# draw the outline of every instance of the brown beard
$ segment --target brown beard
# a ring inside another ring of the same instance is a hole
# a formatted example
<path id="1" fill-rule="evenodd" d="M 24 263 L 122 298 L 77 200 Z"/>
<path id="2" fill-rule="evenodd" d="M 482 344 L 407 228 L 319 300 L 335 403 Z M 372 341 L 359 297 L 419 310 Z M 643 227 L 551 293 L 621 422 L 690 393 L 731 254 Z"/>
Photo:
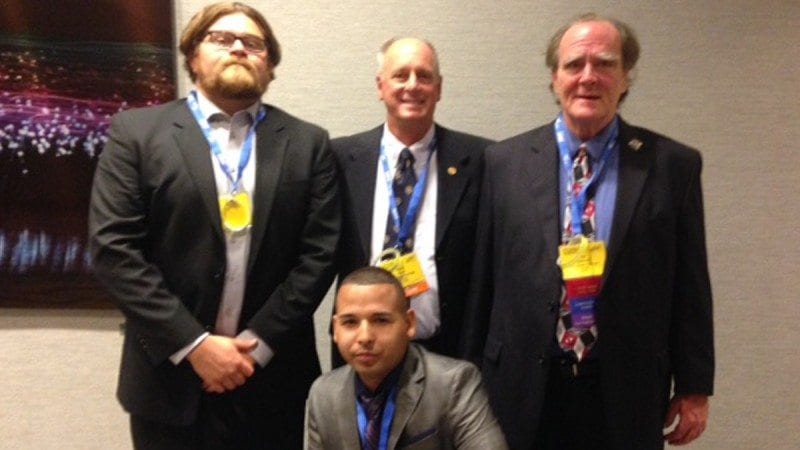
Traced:
<path id="1" fill-rule="evenodd" d="M 220 95 L 226 98 L 241 100 L 256 100 L 260 98 L 266 90 L 269 77 L 262 82 L 257 75 L 254 68 L 247 64 L 239 62 L 228 62 L 221 70 L 205 80 L 200 80 L 209 92 L 216 92 Z"/>

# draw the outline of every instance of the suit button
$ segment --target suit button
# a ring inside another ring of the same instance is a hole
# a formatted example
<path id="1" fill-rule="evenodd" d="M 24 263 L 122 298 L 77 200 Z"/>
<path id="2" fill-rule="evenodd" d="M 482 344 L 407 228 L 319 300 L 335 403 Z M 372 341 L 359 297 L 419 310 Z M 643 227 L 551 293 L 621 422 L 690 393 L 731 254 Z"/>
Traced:
<path id="1" fill-rule="evenodd" d="M 213 279 L 218 280 L 222 277 L 223 272 L 222 271 L 218 271 L 213 274 Z"/>
<path id="2" fill-rule="evenodd" d="M 556 301 L 551 301 L 549 302 L 548 303 L 548 310 L 551 312 L 555 312 L 558 304 Z"/>
<path id="3" fill-rule="evenodd" d="M 540 354 L 538 361 L 539 365 L 544 365 L 545 361 L 545 358 L 543 354 Z"/>

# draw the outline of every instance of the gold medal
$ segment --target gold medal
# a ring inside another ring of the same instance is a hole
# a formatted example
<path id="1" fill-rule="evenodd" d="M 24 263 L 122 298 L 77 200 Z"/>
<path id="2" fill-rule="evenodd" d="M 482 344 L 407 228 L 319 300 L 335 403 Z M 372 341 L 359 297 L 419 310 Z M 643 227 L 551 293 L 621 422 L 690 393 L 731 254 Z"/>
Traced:
<path id="1" fill-rule="evenodd" d="M 223 226 L 227 231 L 234 232 L 238 232 L 247 228 L 251 225 L 252 209 L 252 204 L 249 195 L 245 192 L 238 192 L 230 194 L 224 194 L 219 196 L 220 210 Z"/>

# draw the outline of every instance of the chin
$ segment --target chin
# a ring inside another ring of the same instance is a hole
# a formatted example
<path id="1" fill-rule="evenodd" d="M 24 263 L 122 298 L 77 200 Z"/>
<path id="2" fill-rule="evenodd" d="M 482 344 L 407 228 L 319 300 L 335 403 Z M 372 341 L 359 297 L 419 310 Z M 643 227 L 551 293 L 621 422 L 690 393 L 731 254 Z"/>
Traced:
<path id="1" fill-rule="evenodd" d="M 260 86 L 252 79 L 248 80 L 241 79 L 229 81 L 220 80 L 219 86 L 220 90 L 226 97 L 236 99 L 253 99 L 260 98 L 266 89 Z"/>

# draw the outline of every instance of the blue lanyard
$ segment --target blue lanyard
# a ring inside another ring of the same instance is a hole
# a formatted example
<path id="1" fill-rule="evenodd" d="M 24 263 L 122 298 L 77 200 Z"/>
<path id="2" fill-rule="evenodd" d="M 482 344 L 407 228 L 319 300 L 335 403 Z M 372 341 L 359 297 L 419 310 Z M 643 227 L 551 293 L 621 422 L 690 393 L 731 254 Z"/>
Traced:
<path id="1" fill-rule="evenodd" d="M 381 430 L 379 444 L 379 450 L 384 450 L 388 449 L 388 442 L 392 423 L 396 407 L 397 385 L 395 385 L 390 392 L 382 415 L 381 424 Z M 359 432 L 363 449 L 363 443 L 366 442 L 367 422 L 366 413 L 360 401 L 356 396 L 357 416 Z"/>
<path id="2" fill-rule="evenodd" d="M 195 119 L 199 125 L 208 142 L 212 152 L 216 158 L 226 176 L 231 183 L 231 191 L 235 193 L 243 174 L 245 168 L 249 161 L 255 135 L 255 130 L 259 123 L 265 119 L 266 115 L 266 110 L 262 105 L 259 109 L 256 119 L 250 129 L 243 145 L 235 178 L 232 171 L 223 160 L 222 156 L 222 152 L 219 144 L 212 134 L 212 130 L 207 120 L 200 110 L 197 98 L 197 92 L 193 90 L 187 98 L 187 103 Z"/>
<path id="3" fill-rule="evenodd" d="M 393 176 L 387 156 L 385 152 L 385 147 L 381 143 L 380 152 L 380 156 L 389 195 L 389 209 L 395 225 L 399 230 L 397 242 L 394 244 L 398 248 L 402 248 L 403 244 L 410 235 L 413 230 L 417 217 L 417 213 L 424 197 L 425 190 L 431 157 L 436 149 L 435 138 L 429 145 L 429 153 L 425 165 L 422 170 L 411 197 L 405 217 L 401 220 L 393 189 Z"/>
<path id="4" fill-rule="evenodd" d="M 592 169 L 593 174 L 589 182 L 576 195 L 573 191 L 574 179 L 573 160 L 567 140 L 567 130 L 563 120 L 563 115 L 559 114 L 554 125 L 561 161 L 564 171 L 568 174 L 567 185 L 566 206 L 571 209 L 572 235 L 582 235 L 582 217 L 586 206 L 589 189 L 602 177 L 603 170 L 616 144 L 619 130 L 619 122 L 616 118 L 612 123 L 612 130 L 605 144 L 599 161 Z"/>

